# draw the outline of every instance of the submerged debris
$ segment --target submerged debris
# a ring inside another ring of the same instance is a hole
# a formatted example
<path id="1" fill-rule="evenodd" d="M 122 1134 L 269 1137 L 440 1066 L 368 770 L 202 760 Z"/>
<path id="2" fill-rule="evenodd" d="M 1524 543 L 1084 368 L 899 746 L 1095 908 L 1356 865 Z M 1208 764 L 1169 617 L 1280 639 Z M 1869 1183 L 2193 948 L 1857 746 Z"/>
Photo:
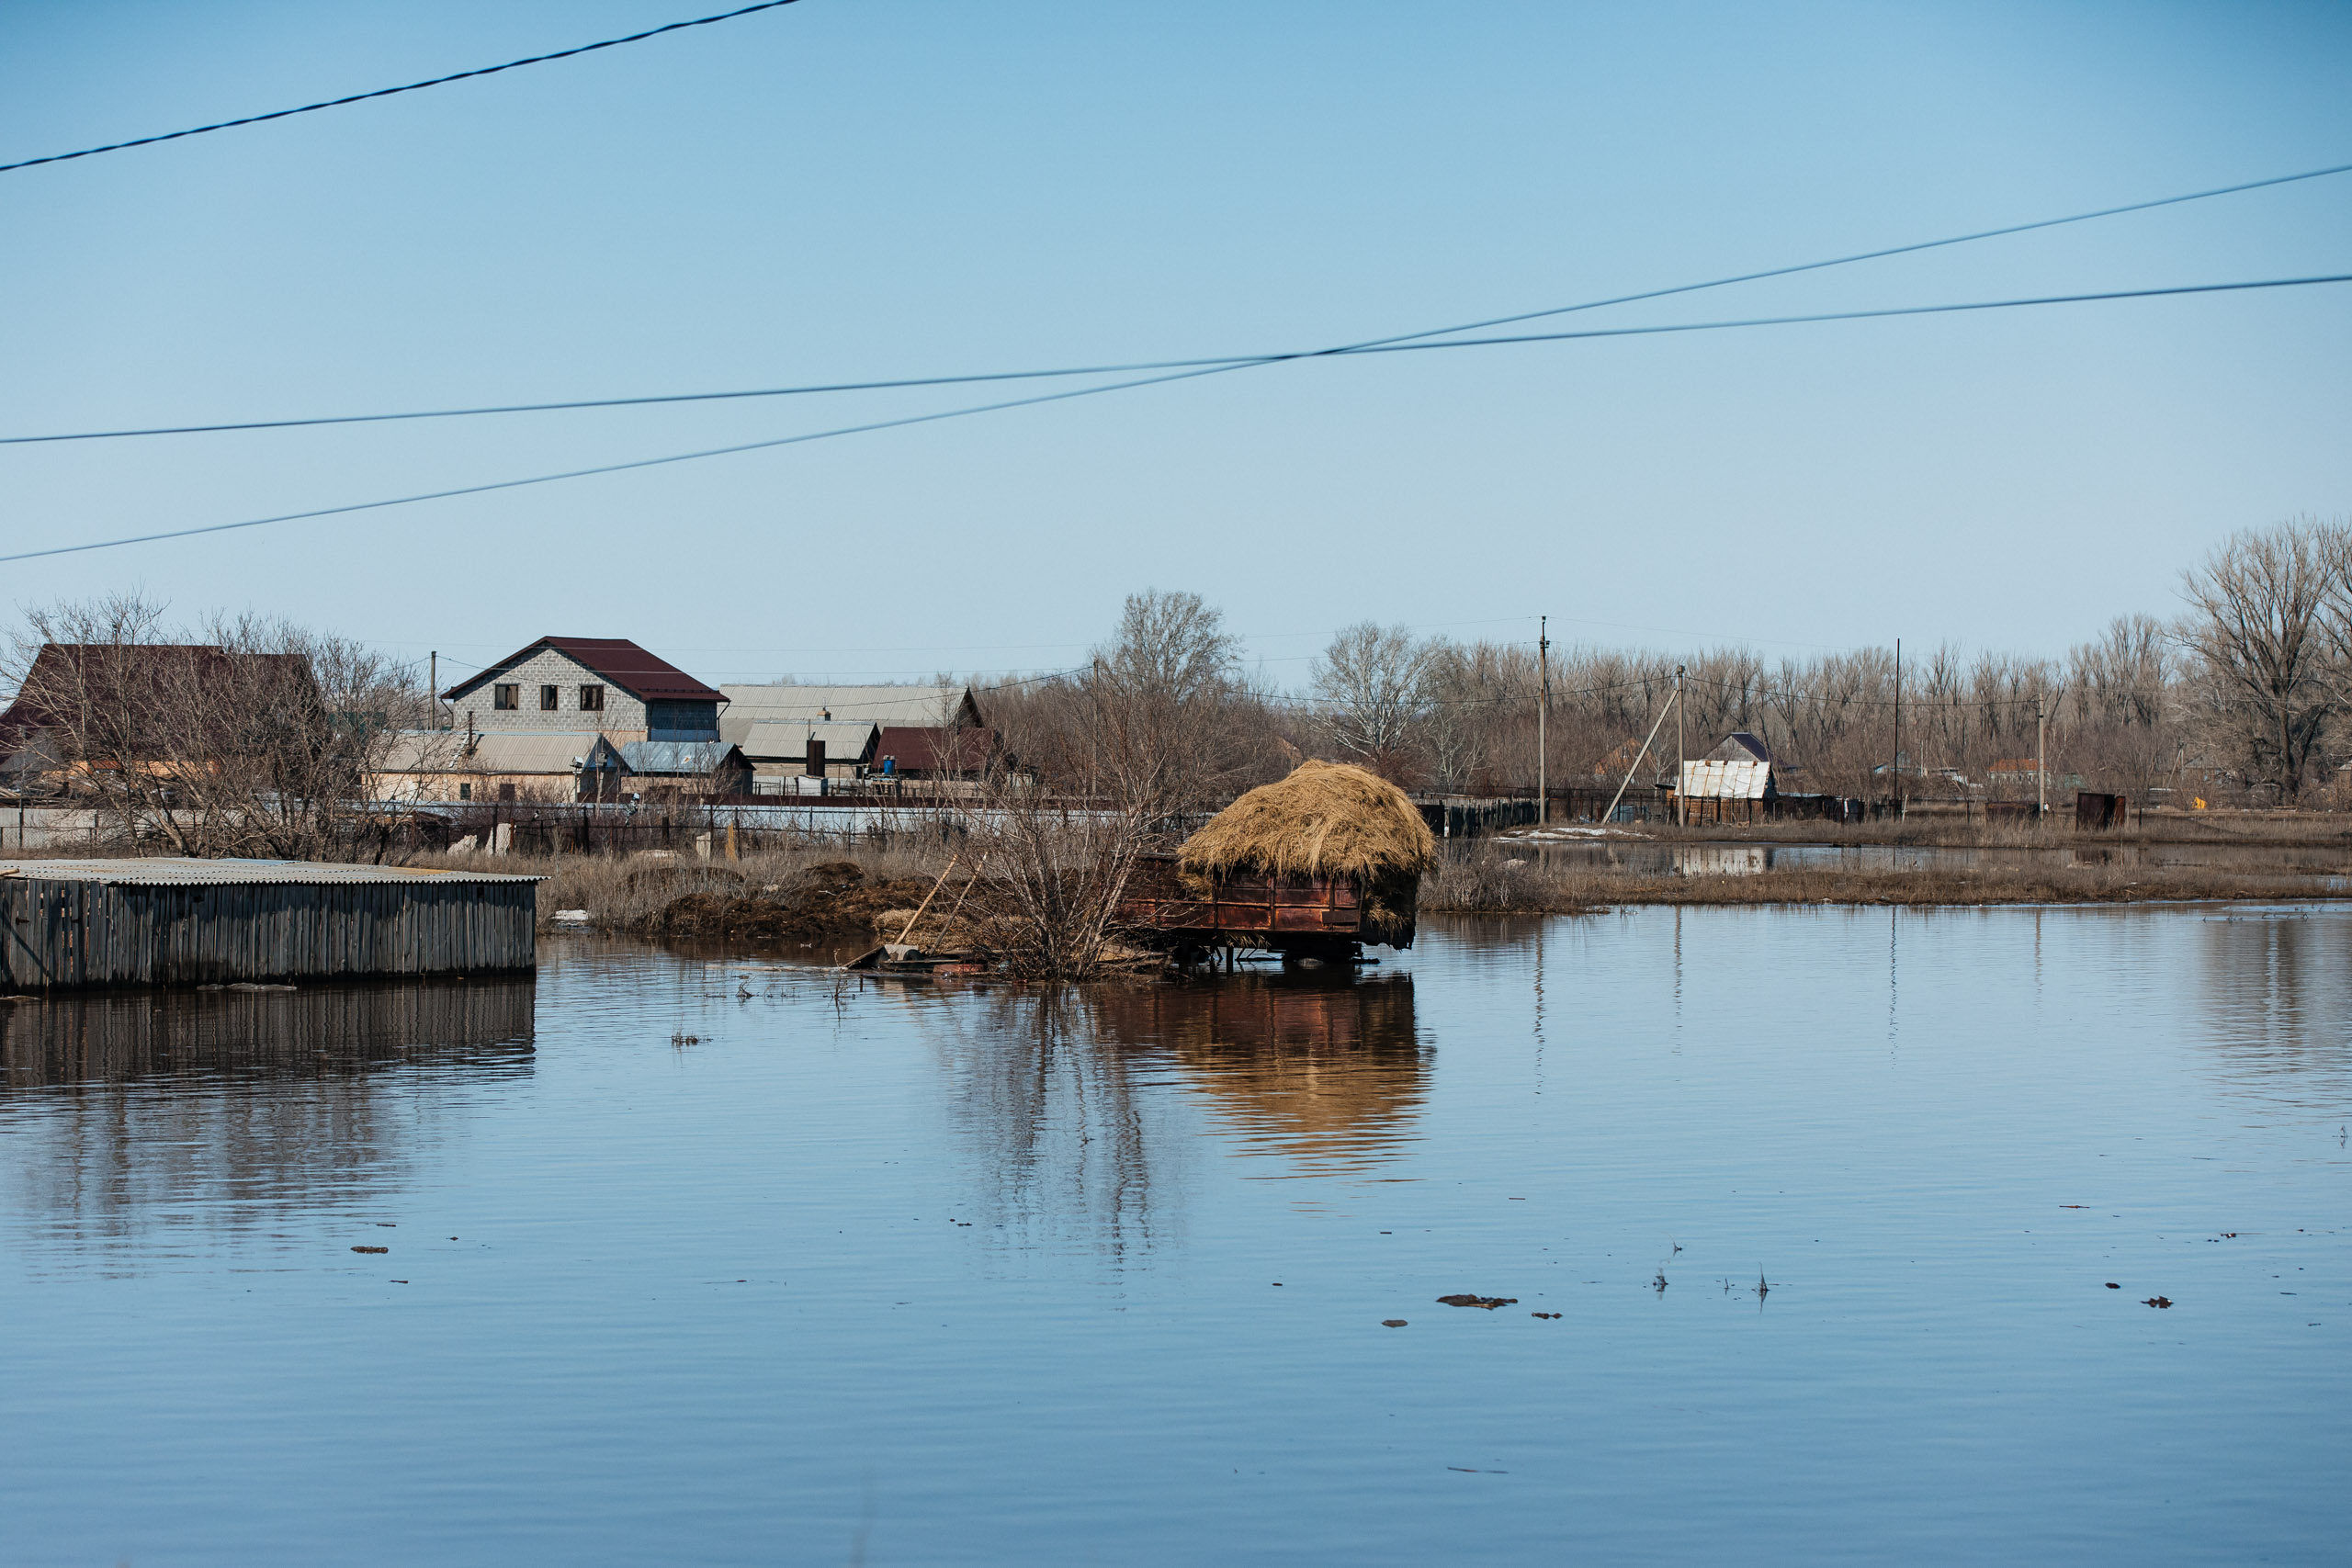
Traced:
<path id="1" fill-rule="evenodd" d="M 1383 1320 L 1383 1326 L 1394 1328 L 1400 1328 L 1408 1325 L 1408 1320 L 1400 1319 Z"/>

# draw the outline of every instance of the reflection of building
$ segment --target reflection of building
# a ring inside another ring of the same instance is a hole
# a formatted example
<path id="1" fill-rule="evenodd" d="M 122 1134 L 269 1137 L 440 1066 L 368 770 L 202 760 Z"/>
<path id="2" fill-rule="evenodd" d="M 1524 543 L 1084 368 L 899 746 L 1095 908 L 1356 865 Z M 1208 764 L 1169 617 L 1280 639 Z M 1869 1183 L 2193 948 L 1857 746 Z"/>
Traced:
<path id="1" fill-rule="evenodd" d="M 1087 998 L 1097 1032 L 1107 1043 L 1170 1053 L 1193 1086 L 1212 1096 L 1225 1119 L 1265 1153 L 1281 1153 L 1323 1169 L 1365 1167 L 1393 1156 L 1407 1140 L 1429 1089 L 1430 1054 L 1418 1036 L 1411 977 L 1359 978 L 1350 971 L 1312 970 L 1225 977 L 1190 984 L 1102 988 Z"/>
<path id="2" fill-rule="evenodd" d="M 447 1158 L 447 1127 L 438 1124 L 489 1085 L 532 1072 L 536 982 L 522 977 L 258 990 L 148 991 L 58 995 L 0 1008 L 0 1134 L 12 1155 L 0 1168 L 0 1205 L 41 1221 L 25 1233 L 75 1257 L 108 1243 L 145 1248 L 150 1231 L 230 1230 L 280 1239 L 338 1213 L 369 1210 L 405 1189 L 421 1163 Z M 412 1234 L 367 1230 L 359 1240 Z"/>
<path id="3" fill-rule="evenodd" d="M 51 994 L 39 1002 L 0 1007 L 0 1088 L 75 1084 L 206 1070 L 305 1077 L 359 1070 L 424 1055 L 442 1066 L 477 1064 L 486 1070 L 527 1068 L 534 1030 L 536 981 L 526 976 L 316 987 L 279 990 L 149 990 Z"/>

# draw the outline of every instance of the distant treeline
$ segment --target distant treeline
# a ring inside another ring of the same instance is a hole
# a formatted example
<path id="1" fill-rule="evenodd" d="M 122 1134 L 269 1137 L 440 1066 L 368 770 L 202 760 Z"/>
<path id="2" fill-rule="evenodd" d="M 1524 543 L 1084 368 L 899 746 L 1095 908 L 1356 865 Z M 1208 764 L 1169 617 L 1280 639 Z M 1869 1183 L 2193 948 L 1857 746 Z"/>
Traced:
<path id="1" fill-rule="evenodd" d="M 2352 527 L 2301 519 L 2231 538 L 2184 576 L 2180 615 L 2122 615 L 2062 659 L 1963 650 L 1951 644 L 1905 651 L 1899 677 L 1892 648 L 1771 660 L 1738 646 L 1671 653 L 1561 646 L 1551 652 L 1542 773 L 1555 787 L 1619 782 L 1683 675 L 1683 740 L 1695 757 L 1736 730 L 1759 738 L 1786 770 L 1782 786 L 1862 797 L 1905 795 L 2033 795 L 2039 727 L 2054 785 L 2233 804 L 2337 804 L 2337 769 L 2352 753 Z M 1306 692 L 1289 695 L 1250 677 L 1218 613 L 1193 595 L 1150 592 L 1129 598 L 1117 634 L 1078 672 L 989 684 L 982 703 L 1013 752 L 1049 784 L 1098 784 L 1107 770 L 1195 807 L 1283 773 L 1303 754 L 1355 760 L 1408 785 L 1474 794 L 1532 793 L 1538 776 L 1539 657 L 1532 644 L 1428 638 L 1368 623 L 1338 633 L 1315 667 Z M 1671 776 L 1677 730 L 1669 716 L 1637 782 Z"/>

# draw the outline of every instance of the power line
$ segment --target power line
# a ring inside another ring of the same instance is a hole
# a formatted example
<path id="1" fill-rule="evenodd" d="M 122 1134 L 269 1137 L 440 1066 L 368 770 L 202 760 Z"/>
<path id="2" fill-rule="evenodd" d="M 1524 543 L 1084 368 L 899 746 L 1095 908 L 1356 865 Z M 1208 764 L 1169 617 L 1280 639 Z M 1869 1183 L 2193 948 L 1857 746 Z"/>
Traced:
<path id="1" fill-rule="evenodd" d="M 676 31 L 710 25 L 794 4 L 797 0 L 763 0 L 731 11 L 663 25 L 630 35 L 425 80 L 137 139 L 0 164 L 0 174 L 149 145 L 425 89 L 638 42 Z"/>
<path id="2" fill-rule="evenodd" d="M 1239 368 L 1253 362 L 1242 361 L 985 404 L 967 406 L 722 446 L 270 516 L 1 555 L 4 563 L 296 522 L 647 468 L 944 421 L 1200 378 Z M 1394 342 L 1352 352 L 1368 353 L 1489 346 L 1873 319 L 2287 288 L 2352 282 L 2352 273 L 2312 276 L 1817 314 L 1418 343 Z"/>
<path id="3" fill-rule="evenodd" d="M 2091 220 L 2352 172 L 2352 163 L 2077 213 L 1702 281 L 1313 350 L 799 385 L 771 388 L 455 407 L 424 410 L 129 428 L 0 437 L 0 446 L 234 432 L 775 398 L 1182 369 L 1241 367 L 1378 351 L 1499 326 L 1779 277 Z"/>

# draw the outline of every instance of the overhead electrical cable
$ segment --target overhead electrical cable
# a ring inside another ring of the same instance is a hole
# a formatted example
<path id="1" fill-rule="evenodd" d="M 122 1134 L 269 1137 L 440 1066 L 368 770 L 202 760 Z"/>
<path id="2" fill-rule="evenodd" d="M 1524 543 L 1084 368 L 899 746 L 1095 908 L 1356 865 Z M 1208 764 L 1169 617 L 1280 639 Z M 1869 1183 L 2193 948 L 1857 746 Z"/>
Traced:
<path id="1" fill-rule="evenodd" d="M 716 24 L 793 4 L 797 0 L 765 0 L 730 11 L 667 24 L 633 34 L 400 85 L 373 90 L 277 110 L 71 152 L 0 164 L 0 174 L 173 141 L 430 88 L 639 42 L 676 31 Z"/>
<path id="2" fill-rule="evenodd" d="M 682 463 L 1034 406 L 1221 374 L 1259 362 L 1245 360 L 1023 398 L 920 413 L 750 442 L 270 516 L 0 555 L 3 563 L 334 516 Z M 1363 348 L 1363 353 L 1479 347 L 1876 319 L 2350 283 L 2352 273 L 2288 278 L 2185 286 L 1744 320 L 1521 334 L 1429 343 L 1392 342 Z"/>
<path id="3" fill-rule="evenodd" d="M 813 395 L 1207 367 L 1240 367 L 1346 355 L 1525 321 L 1737 285 L 2041 230 L 2352 172 L 2352 163 L 2068 215 L 1656 289 L 1350 344 L 1309 350 L 726 390 L 444 408 L 427 410 L 129 428 L 0 437 L 0 446 L 235 432 Z"/>

